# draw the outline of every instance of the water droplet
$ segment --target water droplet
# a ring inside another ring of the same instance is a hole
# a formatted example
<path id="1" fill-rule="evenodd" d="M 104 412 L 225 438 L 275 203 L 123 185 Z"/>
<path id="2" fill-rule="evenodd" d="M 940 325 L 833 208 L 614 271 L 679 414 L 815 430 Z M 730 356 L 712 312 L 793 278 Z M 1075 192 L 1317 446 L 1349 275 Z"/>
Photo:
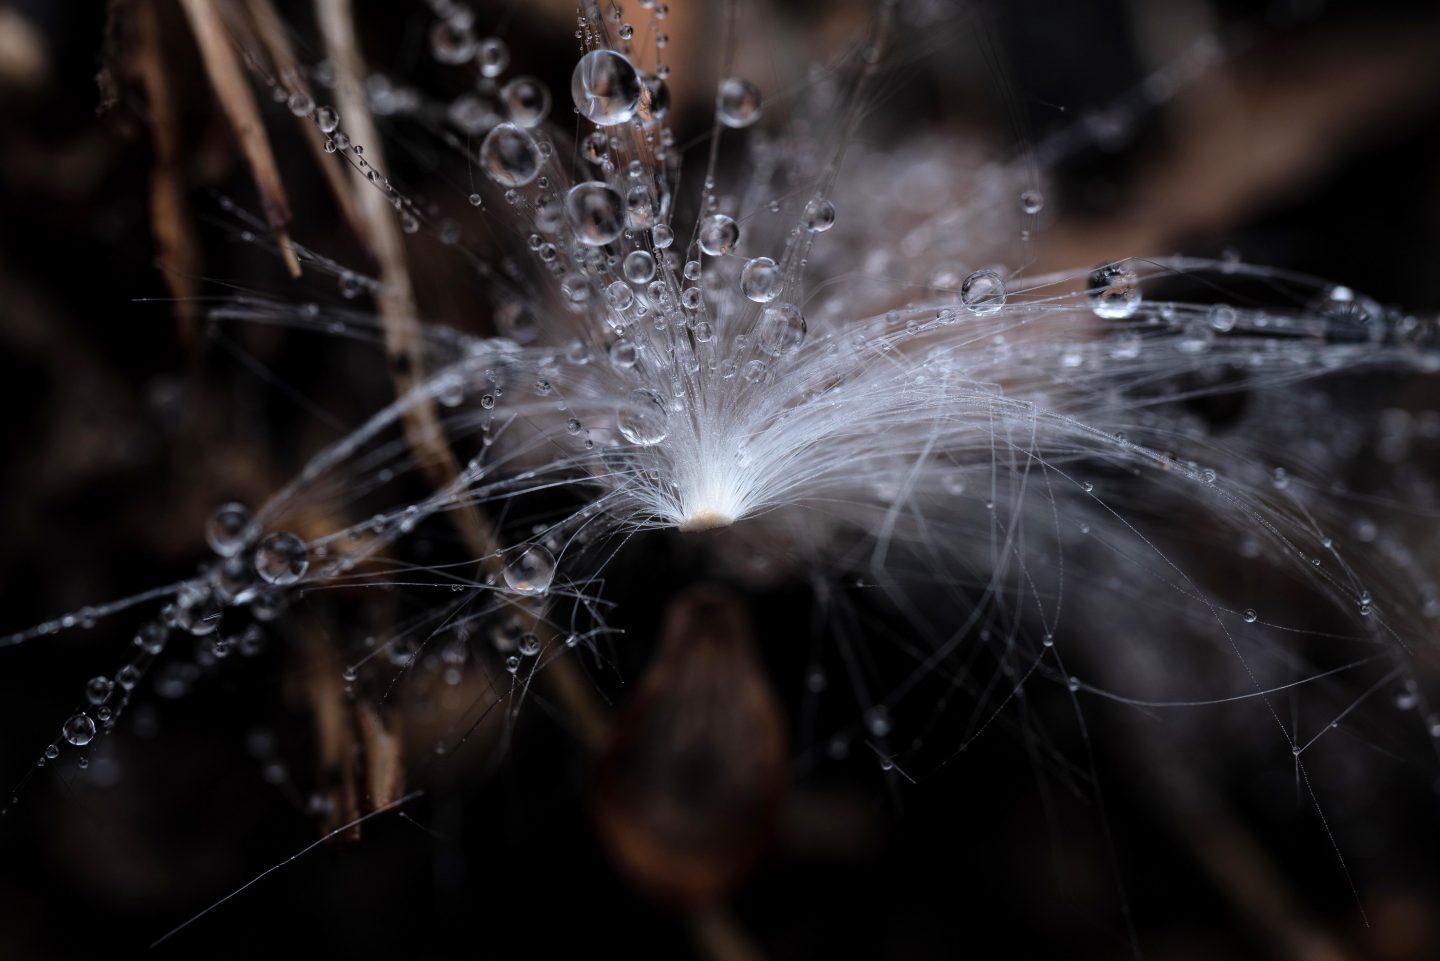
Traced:
<path id="1" fill-rule="evenodd" d="M 622 267 L 625 276 L 631 283 L 640 284 L 647 283 L 655 276 L 656 268 L 654 257 L 648 251 L 640 250 L 635 250 L 625 256 Z"/>
<path id="2" fill-rule="evenodd" d="M 302 118 L 310 116 L 315 110 L 314 101 L 304 93 L 296 92 L 289 97 L 287 105 L 290 111 L 294 116 Z"/>
<path id="3" fill-rule="evenodd" d="M 491 180 L 503 186 L 514 187 L 524 186 L 534 180 L 540 169 L 541 157 L 532 137 L 521 126 L 507 122 L 496 125 L 484 139 L 479 152 L 479 157 L 482 168 Z"/>
<path id="4" fill-rule="evenodd" d="M 1020 205 L 1024 213 L 1032 215 L 1039 213 L 1043 209 L 1044 201 L 1043 195 L 1039 191 L 1031 190 L 1025 190 L 1020 195 Z"/>
<path id="5" fill-rule="evenodd" d="M 716 110 L 717 118 L 724 125 L 733 128 L 742 128 L 750 126 L 758 120 L 762 111 L 762 102 L 759 90 L 750 82 L 741 78 L 731 77 L 721 81 L 718 89 Z"/>
<path id="6" fill-rule="evenodd" d="M 827 231 L 834 225 L 836 214 L 834 205 L 827 199 L 817 199 L 809 201 L 804 209 L 802 217 L 802 225 L 811 232 L 819 233 Z"/>
<path id="7" fill-rule="evenodd" d="M 588 246 L 603 246 L 619 237 L 624 228 L 623 206 L 620 194 L 603 181 L 591 181 L 576 185 L 566 195 L 566 211 L 569 221 L 575 230 L 577 239 Z"/>
<path id="8" fill-rule="evenodd" d="M 620 339 L 610 346 L 608 352 L 609 358 L 614 366 L 621 369 L 628 369 L 634 367 L 638 360 L 638 355 L 635 345 L 628 340 Z"/>
<path id="9" fill-rule="evenodd" d="M 1142 298 L 1138 277 L 1132 269 L 1122 264 L 1107 264 L 1096 269 L 1090 274 L 1087 295 L 1094 313 L 1103 319 L 1125 319 L 1133 316 L 1139 308 Z"/>
<path id="10" fill-rule="evenodd" d="M 730 217 L 723 214 L 713 214 L 701 221 L 698 238 L 701 250 L 708 255 L 717 256 L 731 253 L 739 239 L 739 225 Z"/>
<path id="11" fill-rule="evenodd" d="M 213 511 L 207 521 L 205 532 L 207 541 L 212 549 L 221 557 L 232 557 L 244 547 L 247 533 L 251 520 L 250 512 L 244 505 L 236 502 L 230 502 L 220 506 Z"/>
<path id="12" fill-rule="evenodd" d="M 609 126 L 627 122 L 634 116 L 640 100 L 642 85 L 639 73 L 627 58 L 617 52 L 605 49 L 598 49 L 585 54 L 578 63 L 572 75 L 571 90 L 573 100 L 582 115 L 599 126 Z"/>
<path id="13" fill-rule="evenodd" d="M 960 297 L 962 304 L 975 314 L 985 315 L 996 313 L 1004 307 L 1007 297 L 1007 290 L 1004 280 L 997 271 L 988 268 L 972 272 L 962 283 Z"/>
<path id="14" fill-rule="evenodd" d="M 547 549 L 539 545 L 529 545 L 515 552 L 507 560 L 504 570 L 504 576 L 507 586 L 517 593 L 525 595 L 541 595 L 548 590 L 553 580 L 555 568 L 555 560 Z"/>
<path id="15" fill-rule="evenodd" d="M 1216 304 L 1209 309 L 1209 325 L 1216 332 L 1227 332 L 1233 330 L 1236 325 L 1238 317 L 1237 312 L 1234 307 L 1226 304 Z"/>
<path id="16" fill-rule="evenodd" d="M 784 280 L 783 272 L 772 258 L 766 257 L 757 257 L 748 262 L 741 273 L 740 284 L 742 292 L 749 300 L 759 303 L 768 303 L 776 298 L 781 292 Z"/>
<path id="17" fill-rule="evenodd" d="M 541 642 L 537 635 L 528 631 L 520 637 L 518 644 L 518 648 L 520 655 L 527 657 L 532 657 L 538 655 L 541 650 Z"/>
<path id="18" fill-rule="evenodd" d="M 510 60 L 510 53 L 506 44 L 501 39 L 494 37 L 487 37 L 479 42 L 475 51 L 475 58 L 483 76 L 487 78 L 494 78 L 502 74 L 509 64 Z"/>
<path id="19" fill-rule="evenodd" d="M 339 127 L 339 116 L 332 106 L 318 106 L 315 115 L 315 121 L 320 130 L 327 135 L 332 133 Z"/>
<path id="20" fill-rule="evenodd" d="M 777 303 L 766 308 L 763 313 L 757 331 L 757 343 L 763 350 L 774 356 L 780 356 L 798 347 L 804 340 L 807 330 L 805 318 L 799 308 L 791 304 Z"/>
<path id="21" fill-rule="evenodd" d="M 654 245 L 657 249 L 666 249 L 672 245 L 674 237 L 672 228 L 665 224 L 657 224 L 651 228 L 651 238 Z"/>
<path id="22" fill-rule="evenodd" d="M 255 568 L 260 577 L 268 583 L 281 586 L 293 584 L 299 581 L 307 571 L 309 564 L 306 543 L 300 538 L 291 532 L 274 532 L 261 540 L 255 551 Z"/>
<path id="23" fill-rule="evenodd" d="M 658 393 L 647 388 L 635 388 L 628 401 L 617 409 L 617 425 L 620 432 L 631 443 L 642 446 L 651 446 L 665 439 L 668 434 L 669 413 L 664 401 Z"/>
<path id="24" fill-rule="evenodd" d="M 430 35 L 430 49 L 435 59 L 441 63 L 449 65 L 463 64 L 475 56 L 475 42 L 467 24 L 449 19 L 442 19 L 432 27 Z"/>
<path id="25" fill-rule="evenodd" d="M 92 678 L 86 683 L 85 693 L 86 699 L 93 705 L 99 705 L 109 698 L 114 686 L 113 682 L 110 678 L 103 676 L 97 676 Z"/>
<path id="26" fill-rule="evenodd" d="M 1253 609 L 1246 609 L 1243 613 L 1243 618 L 1246 623 L 1255 623 L 1258 619 L 1258 613 Z"/>
<path id="27" fill-rule="evenodd" d="M 510 121 L 522 127 L 531 128 L 541 124 L 549 112 L 551 105 L 551 98 L 547 87 L 532 76 L 516 77 L 501 88 L 501 95 L 506 104 Z"/>
<path id="28" fill-rule="evenodd" d="M 83 746 L 91 742 L 96 732 L 96 726 L 94 722 L 87 714 L 82 712 L 72 715 L 64 724 L 62 730 L 63 735 L 68 742 L 75 746 Z"/>
<path id="29" fill-rule="evenodd" d="M 606 299 L 611 306 L 618 310 L 627 310 L 634 302 L 634 293 L 630 286 L 623 281 L 618 280 L 611 283 L 606 289 Z"/>
<path id="30" fill-rule="evenodd" d="M 518 672 L 521 662 L 519 657 L 512 655 L 505 658 L 505 665 L 506 669 L 509 673 L 514 674 Z"/>

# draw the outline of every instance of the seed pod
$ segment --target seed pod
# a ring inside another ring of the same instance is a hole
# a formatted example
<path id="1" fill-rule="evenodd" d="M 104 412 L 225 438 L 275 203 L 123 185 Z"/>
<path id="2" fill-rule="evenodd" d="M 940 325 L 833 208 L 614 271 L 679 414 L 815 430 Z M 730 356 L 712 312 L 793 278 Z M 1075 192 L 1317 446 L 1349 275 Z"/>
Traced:
<path id="1" fill-rule="evenodd" d="M 715 901 L 736 885 L 764 852 L 772 838 L 786 785 L 787 750 L 785 720 L 754 649 L 750 625 L 737 597 L 710 586 L 691 589 L 671 602 L 659 652 L 620 716 L 597 769 L 593 809 L 600 836 L 619 867 L 638 887 L 660 900 L 689 906 Z"/>

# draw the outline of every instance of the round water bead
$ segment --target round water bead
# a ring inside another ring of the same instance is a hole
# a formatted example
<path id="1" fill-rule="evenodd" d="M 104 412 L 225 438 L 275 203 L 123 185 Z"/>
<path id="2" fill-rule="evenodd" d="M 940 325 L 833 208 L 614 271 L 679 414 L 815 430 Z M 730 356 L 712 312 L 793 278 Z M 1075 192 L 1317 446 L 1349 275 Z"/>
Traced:
<path id="1" fill-rule="evenodd" d="M 640 284 L 649 282 L 655 275 L 656 267 L 654 258 L 648 251 L 640 250 L 635 250 L 625 256 L 622 266 L 624 275 L 631 283 Z"/>
<path id="2" fill-rule="evenodd" d="M 624 208 L 620 194 L 603 181 L 592 181 L 578 184 L 569 191 L 566 197 L 566 213 L 579 241 L 589 246 L 601 246 L 617 239 L 624 228 Z"/>
<path id="3" fill-rule="evenodd" d="M 732 217 L 722 214 L 712 214 L 701 221 L 698 238 L 701 250 L 708 255 L 717 256 L 730 253 L 738 242 L 739 236 L 739 227 Z"/>
<path id="4" fill-rule="evenodd" d="M 82 712 L 78 712 L 67 719 L 62 728 L 63 735 L 68 742 L 75 746 L 84 746 L 91 742 L 96 732 L 95 722 L 86 714 Z"/>
<path id="5" fill-rule="evenodd" d="M 539 654 L 542 647 L 541 642 L 538 636 L 531 632 L 527 632 L 520 637 L 518 644 L 518 651 L 522 656 L 531 657 Z"/>
<path id="6" fill-rule="evenodd" d="M 475 56 L 482 75 L 487 78 L 494 78 L 500 75 L 508 67 L 510 60 L 510 54 L 507 46 L 504 41 L 496 37 L 488 37 L 483 39 L 476 45 Z"/>
<path id="7" fill-rule="evenodd" d="M 315 121 L 322 133 L 329 134 L 333 133 L 339 126 L 339 116 L 333 107 L 327 106 L 318 107 L 315 113 Z"/>
<path id="8" fill-rule="evenodd" d="M 482 167 L 491 180 L 505 187 L 517 187 L 526 185 L 535 179 L 540 169 L 541 159 L 538 148 L 528 132 L 514 123 L 506 122 L 497 125 L 487 134 L 480 148 L 479 156 Z"/>
<path id="9" fill-rule="evenodd" d="M 513 79 L 502 88 L 501 94 L 505 101 L 511 122 L 526 128 L 538 126 L 548 114 L 551 106 L 551 98 L 547 87 L 534 77 L 525 76 Z"/>
<path id="10" fill-rule="evenodd" d="M 504 570 L 505 582 L 512 591 L 524 595 L 540 595 L 548 590 L 554 578 L 555 560 L 549 551 L 541 545 L 529 545 L 515 552 L 507 560 Z"/>
<path id="11" fill-rule="evenodd" d="M 758 88 L 748 81 L 737 77 L 731 77 L 721 81 L 718 89 L 716 111 L 718 120 L 726 126 L 733 128 L 742 128 L 750 126 L 758 120 L 762 111 L 762 100 Z"/>
<path id="12" fill-rule="evenodd" d="M 639 73 L 627 58 L 617 52 L 606 49 L 597 49 L 585 54 L 577 64 L 572 76 L 571 91 L 573 100 L 582 115 L 599 126 L 609 126 L 624 123 L 633 118 L 640 101 L 642 85 Z"/>
<path id="13" fill-rule="evenodd" d="M 1007 297 L 1005 281 L 996 270 L 986 268 L 971 273 L 962 283 L 960 297 L 962 304 L 973 313 L 984 315 L 996 313 L 1005 305 Z"/>
<path id="14" fill-rule="evenodd" d="M 1033 190 L 1026 190 L 1020 194 L 1020 204 L 1021 208 L 1024 213 L 1033 215 L 1038 213 L 1043 209 L 1044 201 L 1043 195 L 1039 191 Z"/>
<path id="15" fill-rule="evenodd" d="M 1087 295 L 1094 313 L 1103 319 L 1125 319 L 1133 316 L 1139 309 L 1142 299 L 1138 276 L 1131 267 L 1121 264 L 1107 264 L 1095 269 L 1090 275 Z"/>
<path id="16" fill-rule="evenodd" d="M 430 46 L 432 54 L 439 63 L 454 65 L 465 63 L 475 56 L 476 45 L 468 25 L 463 22 L 450 19 L 442 19 L 433 26 L 430 35 Z"/>
<path id="17" fill-rule="evenodd" d="M 626 310 L 634 303 L 634 294 L 630 286 L 623 281 L 618 280 L 611 283 L 606 289 L 606 297 L 609 304 L 617 310 Z"/>
<path id="18" fill-rule="evenodd" d="M 213 511 L 207 521 L 205 532 L 208 544 L 220 557 L 230 557 L 240 551 L 245 545 L 247 531 L 251 522 L 251 514 L 245 506 L 237 502 L 230 502 L 221 505 Z"/>
<path id="19" fill-rule="evenodd" d="M 85 695 L 88 702 L 93 705 L 103 704 L 108 698 L 113 690 L 114 684 L 110 678 L 103 676 L 97 676 L 90 679 L 86 684 Z"/>
<path id="20" fill-rule="evenodd" d="M 651 229 L 651 238 L 654 245 L 657 249 L 665 249 L 670 247 L 674 239 L 673 229 L 668 224 L 656 224 Z"/>
<path id="21" fill-rule="evenodd" d="M 749 261 L 742 271 L 740 279 L 741 291 L 748 299 L 757 303 L 768 303 L 776 298 L 782 291 L 784 280 L 783 272 L 772 258 L 766 257 L 758 257 Z"/>
<path id="22" fill-rule="evenodd" d="M 647 388 L 635 388 L 628 401 L 617 409 L 617 425 L 620 432 L 631 443 L 641 446 L 650 446 L 661 442 L 668 434 L 669 413 L 663 398 L 656 392 Z"/>
<path id="23" fill-rule="evenodd" d="M 636 347 L 630 340 L 621 339 L 613 343 L 608 350 L 608 355 L 613 365 L 622 369 L 628 369 L 634 367 L 638 360 L 638 353 Z"/>
<path id="24" fill-rule="evenodd" d="M 309 561 L 305 542 L 295 534 L 288 532 L 274 532 L 261 540 L 255 551 L 255 566 L 257 574 L 268 583 L 283 586 L 297 583 L 308 569 Z"/>
<path id="25" fill-rule="evenodd" d="M 807 230 L 817 233 L 827 231 L 834 225 L 836 213 L 834 206 L 828 199 L 818 198 L 807 203 L 802 216 L 802 224 Z"/>
<path id="26" fill-rule="evenodd" d="M 762 315 L 757 332 L 757 342 L 762 349 L 772 355 L 777 356 L 787 353 L 800 345 L 806 336 L 807 328 L 805 319 L 799 308 L 791 304 L 777 303 L 766 308 Z"/>

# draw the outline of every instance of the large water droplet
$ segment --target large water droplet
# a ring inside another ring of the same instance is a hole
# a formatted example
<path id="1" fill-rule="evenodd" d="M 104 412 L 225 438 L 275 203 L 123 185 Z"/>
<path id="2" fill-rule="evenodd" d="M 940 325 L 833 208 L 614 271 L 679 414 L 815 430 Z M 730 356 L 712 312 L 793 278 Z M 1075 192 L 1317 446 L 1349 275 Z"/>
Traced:
<path id="1" fill-rule="evenodd" d="M 243 548 L 251 518 L 249 510 L 242 504 L 235 502 L 223 504 L 214 510 L 208 519 L 205 532 L 207 541 L 212 549 L 221 557 L 231 557 Z"/>
<path id="2" fill-rule="evenodd" d="M 750 300 L 759 303 L 767 303 L 774 300 L 781 292 L 784 280 L 783 272 L 772 258 L 766 257 L 758 257 L 749 261 L 742 271 L 740 281 L 741 292 Z"/>
<path id="3" fill-rule="evenodd" d="M 971 273 L 963 282 L 961 288 L 961 303 L 973 313 L 984 315 L 996 313 L 1006 304 L 1007 290 L 1004 280 L 997 271 L 990 269 L 983 269 Z"/>
<path id="4" fill-rule="evenodd" d="M 67 719 L 62 728 L 63 735 L 68 742 L 75 746 L 84 746 L 91 742 L 96 732 L 95 722 L 85 713 L 79 712 Z"/>
<path id="5" fill-rule="evenodd" d="M 530 545 L 515 552 L 507 560 L 504 570 L 504 577 L 507 585 L 511 590 L 524 595 L 541 595 L 548 590 L 553 580 L 555 568 L 554 558 L 547 549 L 539 545 Z"/>
<path id="6" fill-rule="evenodd" d="M 496 37 L 489 37 L 482 40 L 476 45 L 475 56 L 482 75 L 487 78 L 494 78 L 502 74 L 509 64 L 510 60 L 510 53 L 504 41 Z"/>
<path id="7" fill-rule="evenodd" d="M 799 308 L 791 304 L 779 303 L 767 307 L 762 315 L 757 334 L 757 341 L 760 347 L 771 355 L 778 356 L 793 350 L 803 342 L 807 329 L 805 318 Z"/>
<path id="8" fill-rule="evenodd" d="M 430 39 L 431 51 L 436 60 L 444 64 L 455 65 L 465 63 L 475 56 L 475 42 L 468 25 L 448 19 L 437 21 L 431 30 Z"/>
<path id="9" fill-rule="evenodd" d="M 617 411 L 617 425 L 620 432 L 631 443 L 642 446 L 649 446 L 661 442 L 668 434 L 669 413 L 664 401 L 658 393 L 647 388 L 636 388 L 626 403 L 621 405 Z"/>
<path id="10" fill-rule="evenodd" d="M 1138 311 L 1142 298 L 1138 277 L 1132 269 L 1122 264 L 1107 264 L 1096 269 L 1090 274 L 1087 295 L 1094 313 L 1103 319 L 1125 319 L 1131 317 Z"/>
<path id="11" fill-rule="evenodd" d="M 274 532 L 261 540 L 255 551 L 255 568 L 260 577 L 268 583 L 283 586 L 297 583 L 308 569 L 308 554 L 305 542 L 295 534 L 288 532 Z"/>
<path id="12" fill-rule="evenodd" d="M 625 256 L 622 267 L 626 279 L 632 283 L 639 284 L 648 283 L 655 275 L 656 267 L 654 257 L 649 252 L 641 250 L 635 250 Z"/>
<path id="13" fill-rule="evenodd" d="M 506 104 L 510 120 L 517 125 L 528 128 L 538 126 L 548 114 L 551 104 L 550 93 L 543 83 L 532 77 L 526 76 L 513 79 L 502 88 L 501 94 Z"/>
<path id="14" fill-rule="evenodd" d="M 541 161 L 540 154 L 533 139 L 525 130 L 513 123 L 506 122 L 496 125 L 484 139 L 479 152 L 481 164 L 487 176 L 496 183 L 506 187 L 518 187 L 530 183 L 538 174 Z"/>
<path id="15" fill-rule="evenodd" d="M 721 82 L 718 88 L 716 112 L 718 121 L 731 128 L 743 128 L 749 126 L 759 119 L 762 111 L 762 100 L 759 90 L 750 82 L 741 78 L 731 77 Z"/>
<path id="16" fill-rule="evenodd" d="M 614 241 L 624 229 L 623 203 L 619 193 L 602 181 L 591 181 L 576 185 L 566 195 L 566 213 L 579 241 L 590 246 L 600 246 Z"/>
<path id="17" fill-rule="evenodd" d="M 739 238 L 739 225 L 730 217 L 723 214 L 713 214 L 703 219 L 700 225 L 698 240 L 701 250 L 708 255 L 717 256 L 728 254 L 735 246 Z"/>
<path id="18" fill-rule="evenodd" d="M 572 97 L 581 114 L 599 126 L 609 126 L 627 122 L 634 116 L 640 100 L 642 85 L 639 73 L 626 57 L 614 51 L 599 49 L 585 54 L 578 63 L 572 75 L 571 88 Z"/>

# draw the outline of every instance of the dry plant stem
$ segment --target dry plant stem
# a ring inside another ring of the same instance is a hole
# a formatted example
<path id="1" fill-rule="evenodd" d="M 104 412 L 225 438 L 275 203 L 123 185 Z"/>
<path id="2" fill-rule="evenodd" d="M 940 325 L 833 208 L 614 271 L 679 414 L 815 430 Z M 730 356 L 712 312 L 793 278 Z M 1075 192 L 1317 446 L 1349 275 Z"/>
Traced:
<path id="1" fill-rule="evenodd" d="M 179 164 L 180 143 L 175 99 L 165 63 L 158 6 L 153 3 L 142 3 L 135 6 L 137 45 L 133 65 L 147 97 L 155 158 L 150 174 L 150 221 L 164 280 L 175 302 L 174 308 L 182 342 L 193 347 L 197 315 L 197 279 L 200 273 L 199 252 L 201 248 L 194 227 Z"/>
<path id="2" fill-rule="evenodd" d="M 268 225 L 274 235 L 287 268 L 292 277 L 300 276 L 301 268 L 287 229 L 291 219 L 288 201 L 248 78 L 243 70 L 221 16 L 213 0 L 180 0 L 197 42 L 206 71 L 254 178 Z"/>
<path id="3" fill-rule="evenodd" d="M 305 79 L 305 71 L 295 56 L 286 27 L 270 0 L 247 0 L 246 9 L 256 39 L 267 51 L 277 76 L 285 83 L 310 96 L 311 91 Z M 347 183 L 344 171 L 324 150 L 325 137 L 309 117 L 297 117 L 305 144 L 312 154 L 342 215 L 372 260 L 374 255 L 367 222 L 360 214 L 355 195 Z"/>
<path id="4" fill-rule="evenodd" d="M 351 182 L 359 214 L 365 225 L 379 268 L 379 289 L 375 298 L 397 393 L 403 395 L 423 383 L 423 336 L 405 255 L 403 236 L 386 196 L 353 168 Z M 315 0 L 315 10 L 326 53 L 336 71 L 335 98 L 341 122 L 352 142 L 364 145 L 371 166 L 385 168 L 381 142 L 364 94 L 365 67 L 354 28 L 351 0 Z M 403 418 L 406 439 L 428 480 L 437 488 L 452 484 L 459 475 L 459 463 L 447 443 L 434 400 L 412 406 Z M 604 741 L 609 722 L 568 657 L 553 658 L 541 675 L 567 707 L 577 726 L 577 734 L 592 750 Z M 486 573 L 498 578 L 504 575 L 499 540 L 489 520 L 473 504 L 463 503 L 452 508 L 449 515 L 470 550 L 480 559 Z M 538 614 L 526 613 L 529 628 L 550 643 L 556 639 Z"/>

